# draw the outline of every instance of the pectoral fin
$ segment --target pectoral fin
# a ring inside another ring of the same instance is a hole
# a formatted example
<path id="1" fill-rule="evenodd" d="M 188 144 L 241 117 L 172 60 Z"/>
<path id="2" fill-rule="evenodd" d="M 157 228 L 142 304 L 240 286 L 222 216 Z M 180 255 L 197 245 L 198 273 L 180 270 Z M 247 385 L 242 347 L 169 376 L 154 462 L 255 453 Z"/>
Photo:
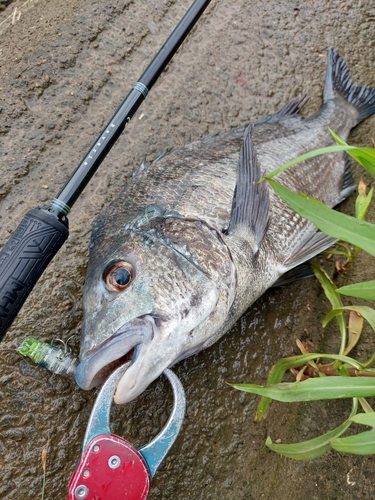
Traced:
<path id="1" fill-rule="evenodd" d="M 334 244 L 337 240 L 321 232 L 316 232 L 309 238 L 302 243 L 288 260 L 284 264 L 286 271 L 272 286 L 272 288 L 283 286 L 294 281 L 307 278 L 314 276 L 311 266 L 307 261 L 328 248 Z"/>
<path id="2" fill-rule="evenodd" d="M 319 231 L 315 233 L 301 244 L 287 261 L 283 262 L 287 272 L 299 265 L 315 256 L 328 248 L 334 244 L 338 240 Z"/>

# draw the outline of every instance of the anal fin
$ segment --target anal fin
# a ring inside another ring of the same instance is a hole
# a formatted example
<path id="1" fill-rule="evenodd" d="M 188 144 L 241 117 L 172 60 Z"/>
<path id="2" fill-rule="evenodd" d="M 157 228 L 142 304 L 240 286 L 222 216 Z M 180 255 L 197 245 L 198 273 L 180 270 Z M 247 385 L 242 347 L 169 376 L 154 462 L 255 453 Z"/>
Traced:
<path id="1" fill-rule="evenodd" d="M 345 164 L 343 178 L 340 195 L 340 201 L 342 201 L 348 197 L 356 188 L 356 186 L 352 170 L 352 158 L 347 154 L 349 153 L 344 152 L 344 158 Z"/>
<path id="2" fill-rule="evenodd" d="M 309 262 L 305 262 L 301 264 L 283 274 L 272 286 L 271 288 L 275 288 L 286 285 L 295 281 L 312 277 L 314 276 L 313 270 Z"/>

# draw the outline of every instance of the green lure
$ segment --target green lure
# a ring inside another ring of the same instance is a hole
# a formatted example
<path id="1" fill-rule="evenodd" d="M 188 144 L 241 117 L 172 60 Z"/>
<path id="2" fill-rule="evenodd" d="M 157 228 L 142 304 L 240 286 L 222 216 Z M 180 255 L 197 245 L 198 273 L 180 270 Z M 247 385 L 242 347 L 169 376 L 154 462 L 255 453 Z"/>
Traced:
<path id="1" fill-rule="evenodd" d="M 53 345 L 30 338 L 24 340 L 18 348 L 18 352 L 23 356 L 28 357 L 36 363 L 44 368 L 48 369 L 54 373 L 74 380 L 76 371 L 79 361 L 78 359 L 65 349 L 61 349 Z"/>

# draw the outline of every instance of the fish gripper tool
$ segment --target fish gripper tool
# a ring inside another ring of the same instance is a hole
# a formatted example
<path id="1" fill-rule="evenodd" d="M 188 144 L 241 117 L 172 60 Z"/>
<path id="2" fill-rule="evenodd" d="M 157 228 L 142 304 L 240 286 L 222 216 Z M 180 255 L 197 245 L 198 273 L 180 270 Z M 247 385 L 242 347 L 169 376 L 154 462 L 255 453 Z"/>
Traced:
<path id="1" fill-rule="evenodd" d="M 180 430 L 185 414 L 186 401 L 183 387 L 179 379 L 171 370 L 167 369 L 163 372 L 168 379 L 173 389 L 174 403 L 172 411 L 167 422 L 161 432 L 149 443 L 141 448 L 137 449 L 124 439 L 111 433 L 109 426 L 110 422 L 110 413 L 115 389 L 121 377 L 128 367 L 129 362 L 115 370 L 102 387 L 98 395 L 89 419 L 83 445 L 81 459 L 69 482 L 69 491 L 67 500 L 142 500 L 148 497 L 152 477 L 173 444 Z"/>

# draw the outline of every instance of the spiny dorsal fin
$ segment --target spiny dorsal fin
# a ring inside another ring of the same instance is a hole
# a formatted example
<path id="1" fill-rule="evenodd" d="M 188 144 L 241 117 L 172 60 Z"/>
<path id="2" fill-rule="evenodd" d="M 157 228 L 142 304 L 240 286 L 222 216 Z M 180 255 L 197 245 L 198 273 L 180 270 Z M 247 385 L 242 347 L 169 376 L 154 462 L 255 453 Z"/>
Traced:
<path id="1" fill-rule="evenodd" d="M 144 158 L 141 163 L 141 164 L 137 170 L 133 171 L 132 176 L 133 178 L 139 175 L 144 171 L 148 169 L 152 163 L 146 161 L 146 158 Z"/>
<path id="2" fill-rule="evenodd" d="M 237 181 L 234 193 L 232 204 L 231 216 L 228 228 L 225 233 L 229 235 L 234 232 L 235 228 L 240 225 L 244 226 L 250 229 L 255 237 L 258 249 L 263 238 L 267 228 L 269 220 L 269 196 L 268 187 L 265 183 L 257 184 L 261 177 L 260 167 L 252 140 L 251 136 L 254 124 L 250 124 L 245 130 L 244 137 L 240 153 L 237 175 Z"/>
<path id="3" fill-rule="evenodd" d="M 307 103 L 309 99 L 306 94 L 293 99 L 276 112 L 265 117 L 261 118 L 255 122 L 256 125 L 266 123 L 278 123 L 283 120 L 293 117 L 300 116 L 300 112 L 303 106 Z"/>
<path id="4" fill-rule="evenodd" d="M 139 175 L 144 171 L 146 170 L 152 165 L 161 159 L 172 151 L 172 148 L 169 148 L 163 151 L 163 152 L 150 162 L 147 162 L 145 158 L 143 159 L 141 164 L 139 168 L 135 171 L 134 170 L 132 176 L 133 178 Z"/>
<path id="5" fill-rule="evenodd" d="M 337 93 L 341 94 L 347 101 L 357 109 L 359 115 L 357 123 L 359 123 L 366 118 L 375 112 L 375 89 L 370 87 L 362 86 L 355 86 L 352 81 L 349 71 L 346 64 L 335 49 L 330 48 L 328 53 L 327 68 L 323 100 L 326 102 L 331 99 L 334 99 Z"/>

